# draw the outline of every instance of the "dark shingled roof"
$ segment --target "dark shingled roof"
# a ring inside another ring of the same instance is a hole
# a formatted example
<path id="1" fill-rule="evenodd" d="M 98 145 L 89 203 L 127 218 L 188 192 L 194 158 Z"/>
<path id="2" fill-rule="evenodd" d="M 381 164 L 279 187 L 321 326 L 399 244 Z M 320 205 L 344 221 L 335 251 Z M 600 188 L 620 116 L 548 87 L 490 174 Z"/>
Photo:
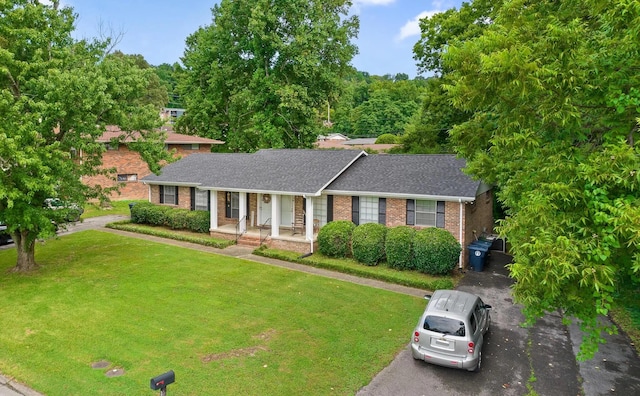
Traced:
<path id="1" fill-rule="evenodd" d="M 453 155 L 370 155 L 360 159 L 324 190 L 328 193 L 345 193 L 349 195 L 354 195 L 370 193 L 374 195 L 391 197 L 396 196 L 417 196 L 450 198 L 460 198 L 468 200 L 474 200 L 481 184 L 462 172 L 462 168 L 466 166 L 465 160 L 457 158 Z"/>
<path id="2" fill-rule="evenodd" d="M 221 154 L 217 153 L 193 154 L 163 168 L 160 175 L 149 175 L 141 180 L 150 184 L 189 185 L 231 191 L 251 191 L 269 193 L 280 193 L 300 195 L 307 194 L 318 194 L 353 162 L 366 154 L 362 151 L 344 150 L 329 151 L 313 150 L 270 149 L 259 151 L 253 154 Z"/>

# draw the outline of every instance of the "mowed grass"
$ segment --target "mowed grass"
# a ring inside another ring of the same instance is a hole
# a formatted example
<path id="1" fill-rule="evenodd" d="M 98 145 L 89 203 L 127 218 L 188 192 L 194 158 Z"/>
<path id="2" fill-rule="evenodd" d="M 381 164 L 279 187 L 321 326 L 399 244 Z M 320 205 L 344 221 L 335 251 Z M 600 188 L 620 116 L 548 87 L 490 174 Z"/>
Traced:
<path id="1" fill-rule="evenodd" d="M 130 211 L 129 204 L 134 203 L 148 202 L 144 200 L 122 200 L 118 201 L 114 200 L 115 201 L 111 201 L 109 206 L 103 207 L 98 204 L 90 203 L 85 204 L 84 208 L 84 212 L 81 218 L 86 219 L 94 217 L 109 215 L 130 215 Z"/>
<path id="2" fill-rule="evenodd" d="M 48 241 L 36 247 L 36 258 L 42 268 L 28 275 L 7 272 L 15 265 L 15 249 L 0 250 L 0 372 L 48 395 L 149 395 L 149 379 L 172 368 L 176 374 L 176 382 L 167 389 L 171 395 L 299 395 L 353 394 L 389 363 L 408 342 L 413 326 L 424 306 L 422 299 L 238 259 L 195 251 L 96 231 L 86 231 Z M 124 368 L 125 375 L 109 378 L 105 372 Z M 94 370 L 91 363 L 107 361 L 110 367 Z"/>

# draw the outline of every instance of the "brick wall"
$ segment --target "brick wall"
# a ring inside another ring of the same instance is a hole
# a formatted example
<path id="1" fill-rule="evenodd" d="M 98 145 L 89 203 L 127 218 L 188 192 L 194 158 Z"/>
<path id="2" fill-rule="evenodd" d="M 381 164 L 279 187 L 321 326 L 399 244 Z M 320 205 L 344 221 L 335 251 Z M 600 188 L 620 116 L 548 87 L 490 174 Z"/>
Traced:
<path id="1" fill-rule="evenodd" d="M 190 187 L 178 187 L 178 205 L 168 203 L 164 203 L 161 205 L 169 206 L 175 208 L 187 209 L 191 210 L 191 192 Z M 151 189 L 151 202 L 155 204 L 160 204 L 160 186 L 156 185 L 151 185 L 149 186 L 143 185 L 145 188 L 150 187 Z M 147 196 L 144 197 L 147 198 Z"/>
<path id="2" fill-rule="evenodd" d="M 345 220 L 352 221 L 351 205 L 352 207 L 352 200 L 351 196 L 337 196 L 337 195 L 333 197 L 333 221 L 341 220 Z"/>
<path id="3" fill-rule="evenodd" d="M 386 222 L 388 227 L 393 227 L 401 225 L 406 225 L 406 199 L 386 198 Z"/>
<path id="4" fill-rule="evenodd" d="M 271 248 L 292 251 L 302 254 L 309 253 L 311 249 L 310 242 L 302 242 L 290 241 L 279 239 L 270 239 L 270 237 L 267 241 L 267 245 Z M 317 240 L 314 244 L 314 252 L 316 252 L 318 248 Z"/>
<path id="5" fill-rule="evenodd" d="M 485 228 L 489 234 L 493 231 L 493 215 L 492 192 L 490 191 L 479 196 L 474 204 L 463 204 L 462 217 L 463 232 L 462 241 L 460 241 L 460 224 L 461 218 L 460 207 L 460 203 L 456 202 L 445 202 L 445 220 L 444 229 L 448 230 L 465 248 L 473 239 L 473 230 L 477 231 L 478 237 Z M 406 225 L 406 199 L 387 198 L 386 217 L 386 226 L 391 227 Z M 333 215 L 335 220 L 351 220 L 351 196 L 334 196 Z M 419 230 L 422 227 L 414 227 Z"/>
<path id="6" fill-rule="evenodd" d="M 464 245 L 465 247 L 475 239 L 474 230 L 479 238 L 485 232 L 489 234 L 493 233 L 494 228 L 493 209 L 493 193 L 491 190 L 477 197 L 476 201 L 472 204 L 466 204 L 466 228 Z"/>
<path id="7" fill-rule="evenodd" d="M 137 152 L 130 150 L 126 145 L 120 144 L 117 150 L 108 150 L 103 153 L 102 159 L 103 163 L 102 168 L 115 168 L 117 173 L 113 175 L 113 179 L 102 176 L 84 177 L 83 182 L 89 186 L 99 185 L 104 188 L 119 185 L 115 178 L 117 174 L 137 175 L 137 181 L 129 181 L 121 183 L 120 194 L 115 192 L 111 194 L 110 198 L 116 200 L 134 199 L 145 200 L 148 198 L 148 187 L 139 181 L 144 177 L 152 173 L 146 164 Z M 211 145 L 207 144 L 201 144 L 198 150 L 193 150 L 187 149 L 182 145 L 169 145 L 169 150 L 176 149 L 176 156 L 180 156 L 185 157 L 194 153 L 211 152 Z"/>

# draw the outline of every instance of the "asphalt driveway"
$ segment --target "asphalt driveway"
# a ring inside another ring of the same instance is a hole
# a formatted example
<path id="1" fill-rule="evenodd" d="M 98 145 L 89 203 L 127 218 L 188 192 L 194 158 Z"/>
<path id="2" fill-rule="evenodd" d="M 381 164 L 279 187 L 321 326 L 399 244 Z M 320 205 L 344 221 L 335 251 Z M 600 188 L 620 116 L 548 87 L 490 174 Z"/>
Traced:
<path id="1" fill-rule="evenodd" d="M 524 319 L 520 311 L 520 306 L 513 304 L 510 291 L 511 280 L 505 267 L 510 260 L 510 256 L 497 252 L 492 252 L 489 263 L 482 272 L 468 272 L 457 288 L 479 295 L 488 304 L 492 305 L 492 327 L 486 337 L 483 352 L 483 365 L 480 373 L 476 373 L 435 366 L 413 359 L 408 345 L 400 352 L 392 363 L 375 377 L 371 383 L 357 392 L 358 396 L 415 395 L 521 395 L 532 394 L 553 396 L 558 395 L 582 395 L 589 396 L 615 394 L 622 395 L 640 395 L 640 360 L 624 334 L 609 337 L 593 360 L 577 363 L 575 356 L 581 335 L 577 326 L 564 326 L 559 313 L 547 315 L 532 328 L 523 328 L 519 325 Z M 406 335 L 409 340 L 411 334 L 411 328 Z"/>

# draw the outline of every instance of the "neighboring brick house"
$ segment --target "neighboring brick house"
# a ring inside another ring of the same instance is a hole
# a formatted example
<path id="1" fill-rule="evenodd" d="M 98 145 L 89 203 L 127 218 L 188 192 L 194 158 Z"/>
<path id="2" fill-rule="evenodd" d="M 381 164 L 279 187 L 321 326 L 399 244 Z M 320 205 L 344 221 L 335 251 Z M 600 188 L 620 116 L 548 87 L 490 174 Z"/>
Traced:
<path id="1" fill-rule="evenodd" d="M 106 132 L 96 141 L 105 144 L 106 148 L 102 158 L 102 168 L 115 168 L 114 180 L 103 176 L 83 177 L 83 182 L 88 185 L 99 185 L 105 188 L 120 184 L 120 194 L 113 193 L 110 199 L 149 199 L 148 187 L 141 183 L 140 180 L 151 173 L 148 166 L 138 153 L 129 149 L 127 144 L 133 141 L 133 137 L 128 137 L 118 145 L 112 144 L 112 140 L 122 135 L 122 131 L 118 127 L 108 126 Z M 166 150 L 176 150 L 176 157 L 185 157 L 195 153 L 210 153 L 213 144 L 224 144 L 221 141 L 176 133 L 167 128 L 165 144 Z"/>
<path id="2" fill-rule="evenodd" d="M 259 232 L 259 242 L 272 246 L 306 253 L 315 250 L 317 230 L 325 224 L 335 220 L 350 220 L 357 224 L 375 222 L 390 226 L 408 225 L 416 228 L 439 227 L 448 230 L 464 247 L 473 240 L 475 234 L 493 232 L 492 191 L 488 186 L 464 174 L 465 161 L 452 155 L 369 155 L 363 151 L 345 150 L 314 150 L 270 149 L 251 154 L 195 154 L 164 167 L 160 175 L 148 175 L 142 182 L 148 184 L 150 202 L 194 210 L 210 210 L 210 233 L 215 236 L 242 239 Z M 467 252 L 464 248 L 460 264 Z"/>

